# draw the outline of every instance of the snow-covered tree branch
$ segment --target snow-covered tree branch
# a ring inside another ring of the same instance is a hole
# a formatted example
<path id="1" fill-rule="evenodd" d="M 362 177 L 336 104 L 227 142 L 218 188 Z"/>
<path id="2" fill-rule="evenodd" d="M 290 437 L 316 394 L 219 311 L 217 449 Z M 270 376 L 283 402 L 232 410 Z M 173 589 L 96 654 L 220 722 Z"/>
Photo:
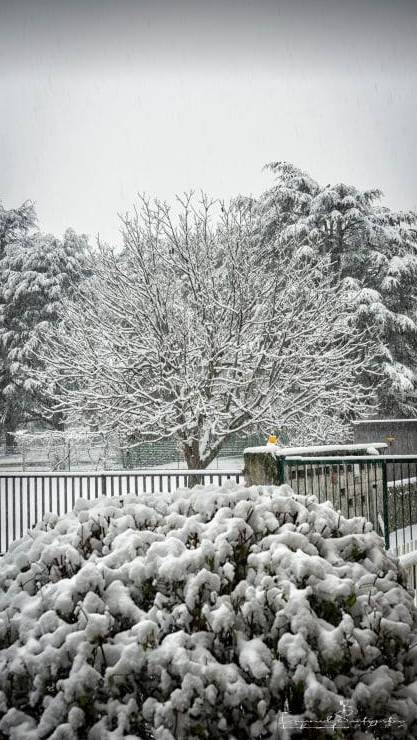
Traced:
<path id="1" fill-rule="evenodd" d="M 175 218 L 167 204 L 141 199 L 140 206 L 123 220 L 125 245 L 122 256 L 101 245 L 94 278 L 82 285 L 76 301 L 66 301 L 60 327 L 45 332 L 42 354 L 45 368 L 36 378 L 51 392 L 55 413 L 65 413 L 69 422 L 90 424 L 103 431 L 119 430 L 129 440 L 176 438 L 190 468 L 207 467 L 231 435 L 286 427 L 293 442 L 324 441 L 343 438 L 348 420 L 364 412 L 371 393 L 357 381 L 364 369 L 372 367 L 372 331 L 360 332 L 351 321 L 351 310 L 333 281 L 326 260 L 310 260 L 297 251 L 283 257 L 273 272 L 259 264 L 251 209 L 235 203 L 226 208 L 203 197 L 197 202 L 191 195 L 178 199 Z"/>

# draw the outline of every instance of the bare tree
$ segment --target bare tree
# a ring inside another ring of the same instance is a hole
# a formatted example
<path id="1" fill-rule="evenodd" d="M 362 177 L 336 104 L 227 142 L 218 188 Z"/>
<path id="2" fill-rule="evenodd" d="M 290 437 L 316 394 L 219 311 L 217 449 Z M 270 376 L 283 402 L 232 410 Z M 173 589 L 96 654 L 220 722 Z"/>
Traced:
<path id="1" fill-rule="evenodd" d="M 325 441 L 344 437 L 348 420 L 365 412 L 371 394 L 358 380 L 364 367 L 370 367 L 372 337 L 359 333 L 351 321 L 351 312 L 325 261 L 313 262 L 299 251 L 284 257 L 275 272 L 267 272 L 257 258 L 255 230 L 250 208 L 235 203 L 226 208 L 202 196 L 197 203 L 191 195 L 178 199 L 176 217 L 166 204 L 142 198 L 138 208 L 124 218 L 124 249 L 121 255 L 101 245 L 93 279 L 81 288 L 77 301 L 67 302 L 59 328 L 45 334 L 43 356 L 46 369 L 36 379 L 51 391 L 55 413 L 64 413 L 71 423 L 88 423 L 105 432 L 117 430 L 131 440 L 176 438 L 189 468 L 206 468 L 232 435 L 286 428 L 294 442 Z"/>

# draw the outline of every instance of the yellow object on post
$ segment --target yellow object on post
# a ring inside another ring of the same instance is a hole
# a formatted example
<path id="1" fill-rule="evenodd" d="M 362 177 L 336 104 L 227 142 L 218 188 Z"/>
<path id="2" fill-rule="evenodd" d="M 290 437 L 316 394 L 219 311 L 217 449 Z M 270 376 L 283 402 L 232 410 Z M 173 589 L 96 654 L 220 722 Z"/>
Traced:
<path id="1" fill-rule="evenodd" d="M 274 445 L 278 444 L 278 437 L 274 435 L 269 435 L 267 442 L 267 444 L 271 444 Z"/>

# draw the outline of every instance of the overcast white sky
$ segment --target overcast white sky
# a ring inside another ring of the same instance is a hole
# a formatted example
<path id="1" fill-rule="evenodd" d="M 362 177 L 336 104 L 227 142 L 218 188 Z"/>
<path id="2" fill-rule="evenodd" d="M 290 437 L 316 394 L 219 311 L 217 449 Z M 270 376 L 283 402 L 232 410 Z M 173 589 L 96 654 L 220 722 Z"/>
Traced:
<path id="1" fill-rule="evenodd" d="M 105 240 L 119 242 L 118 212 L 128 210 L 140 190 L 169 199 L 176 193 L 196 187 L 226 199 L 240 192 L 257 194 L 272 182 L 261 166 L 281 158 L 296 163 L 321 182 L 346 181 L 361 187 L 377 186 L 385 190 L 386 203 L 396 208 L 417 208 L 417 0 L 212 0 L 208 2 L 125 0 L 0 0 L 0 198 L 7 209 L 27 199 L 35 200 L 41 228 L 60 235 L 68 225 L 93 237 L 99 232 Z"/>

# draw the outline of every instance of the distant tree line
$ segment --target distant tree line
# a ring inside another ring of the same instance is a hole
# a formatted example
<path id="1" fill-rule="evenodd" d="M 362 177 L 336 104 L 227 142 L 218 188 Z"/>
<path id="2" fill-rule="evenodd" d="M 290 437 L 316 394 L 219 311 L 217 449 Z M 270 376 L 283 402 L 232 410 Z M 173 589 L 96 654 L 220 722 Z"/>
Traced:
<path id="1" fill-rule="evenodd" d="M 174 214 L 167 204 L 143 198 L 123 220 L 123 249 L 119 252 L 100 244 L 90 250 L 86 237 L 67 230 L 62 240 L 38 232 L 33 205 L 26 203 L 11 212 L 0 207 L 0 381 L 2 429 L 9 435 L 31 420 L 60 428 L 64 423 L 85 424 L 93 430 L 122 432 L 128 445 L 145 440 L 174 438 L 190 467 L 206 467 L 233 435 L 286 429 L 292 442 L 343 440 L 352 418 L 374 413 L 399 416 L 417 416 L 417 215 L 411 212 L 394 212 L 381 205 L 380 190 L 362 191 L 344 184 L 321 186 L 308 175 L 287 162 L 268 165 L 275 181 L 259 198 L 238 197 L 228 204 L 190 196 L 178 197 Z"/>

